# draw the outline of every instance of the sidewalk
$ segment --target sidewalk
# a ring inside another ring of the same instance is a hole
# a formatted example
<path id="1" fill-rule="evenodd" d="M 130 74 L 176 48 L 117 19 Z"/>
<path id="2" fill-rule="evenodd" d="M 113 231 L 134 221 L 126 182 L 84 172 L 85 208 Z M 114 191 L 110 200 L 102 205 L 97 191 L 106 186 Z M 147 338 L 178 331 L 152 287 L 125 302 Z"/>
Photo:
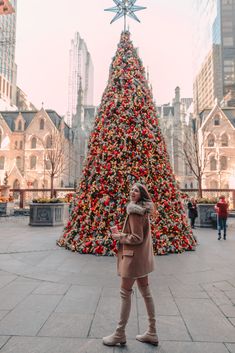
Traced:
<path id="1" fill-rule="evenodd" d="M 196 229 L 195 234 L 200 242 L 197 251 L 160 257 L 156 257 L 156 270 L 150 277 L 156 304 L 157 321 L 160 343 L 158 348 L 135 341 L 135 335 L 147 328 L 147 320 L 144 305 L 135 287 L 132 310 L 127 332 L 128 342 L 125 348 L 110 348 L 102 345 L 101 337 L 112 333 L 118 320 L 119 306 L 119 279 L 116 274 L 116 258 L 98 257 L 90 255 L 80 255 L 58 247 L 55 243 L 63 228 L 31 227 L 27 226 L 27 218 L 15 218 L 14 224 L 8 218 L 0 222 L 0 353 L 115 353 L 119 352 L 128 353 L 235 353 L 235 230 L 233 226 L 229 227 L 227 240 L 218 241 L 215 229 Z"/>

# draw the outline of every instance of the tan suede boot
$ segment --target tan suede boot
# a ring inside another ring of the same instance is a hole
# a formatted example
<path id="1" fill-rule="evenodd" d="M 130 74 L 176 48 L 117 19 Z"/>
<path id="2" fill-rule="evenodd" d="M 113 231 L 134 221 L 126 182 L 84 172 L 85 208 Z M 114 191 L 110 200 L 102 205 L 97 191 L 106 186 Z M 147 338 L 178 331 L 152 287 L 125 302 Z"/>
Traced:
<path id="1" fill-rule="evenodd" d="M 156 332 L 156 328 L 155 309 L 153 299 L 150 290 L 149 286 L 147 286 L 143 287 L 139 286 L 139 289 L 144 299 L 148 315 L 149 325 L 149 327 L 147 331 L 142 335 L 137 335 L 136 338 L 139 341 L 143 342 L 150 343 L 157 346 L 158 344 L 158 337 Z"/>
<path id="2" fill-rule="evenodd" d="M 131 298 L 132 290 L 128 291 L 123 288 L 121 288 L 120 293 L 121 298 L 121 302 L 120 319 L 117 327 L 115 331 L 112 335 L 104 337 L 103 338 L 103 344 L 109 346 L 114 346 L 119 344 L 121 345 L 125 345 L 126 341 L 125 328 L 129 318 L 131 306 Z"/>

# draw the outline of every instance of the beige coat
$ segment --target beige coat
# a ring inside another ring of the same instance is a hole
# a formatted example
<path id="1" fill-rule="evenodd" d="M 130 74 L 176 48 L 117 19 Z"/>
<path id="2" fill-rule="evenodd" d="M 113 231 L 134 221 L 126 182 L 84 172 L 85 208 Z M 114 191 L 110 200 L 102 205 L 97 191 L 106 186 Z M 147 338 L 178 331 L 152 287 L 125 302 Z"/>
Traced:
<path id="1" fill-rule="evenodd" d="M 118 259 L 117 263 L 118 273 L 121 277 L 130 278 L 136 278 L 141 277 L 146 275 L 154 270 L 154 258 L 152 240 L 149 218 L 149 216 L 146 212 L 146 207 L 141 206 L 133 203 L 130 203 L 127 208 L 128 215 L 126 218 L 123 228 L 123 232 L 120 238 L 120 241 L 118 253 Z"/>

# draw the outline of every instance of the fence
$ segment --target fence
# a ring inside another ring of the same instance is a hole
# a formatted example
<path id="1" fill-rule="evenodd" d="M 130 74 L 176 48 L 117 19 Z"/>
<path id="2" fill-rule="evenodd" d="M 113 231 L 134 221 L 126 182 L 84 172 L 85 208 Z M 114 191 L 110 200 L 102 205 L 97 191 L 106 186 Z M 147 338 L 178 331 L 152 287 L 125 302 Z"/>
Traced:
<path id="1" fill-rule="evenodd" d="M 29 203 L 35 198 L 50 198 L 50 189 L 10 189 L 13 195 L 16 208 L 17 206 L 20 208 L 28 207 Z M 230 209 L 235 209 L 235 189 L 202 189 L 203 198 L 212 199 L 216 199 L 223 194 L 229 202 L 230 206 Z M 54 196 L 63 198 L 66 194 L 75 192 L 75 188 L 63 188 L 59 189 L 54 189 Z M 191 198 L 198 198 L 198 189 L 181 189 L 182 192 L 186 194 Z"/>
<path id="2" fill-rule="evenodd" d="M 23 208 L 28 207 L 30 202 L 35 198 L 50 198 L 51 190 L 49 189 L 9 189 L 12 194 L 14 199 L 15 207 Z M 76 190 L 73 188 L 62 188 L 60 189 L 54 189 L 54 197 L 62 198 L 66 196 L 69 193 L 74 193 Z"/>

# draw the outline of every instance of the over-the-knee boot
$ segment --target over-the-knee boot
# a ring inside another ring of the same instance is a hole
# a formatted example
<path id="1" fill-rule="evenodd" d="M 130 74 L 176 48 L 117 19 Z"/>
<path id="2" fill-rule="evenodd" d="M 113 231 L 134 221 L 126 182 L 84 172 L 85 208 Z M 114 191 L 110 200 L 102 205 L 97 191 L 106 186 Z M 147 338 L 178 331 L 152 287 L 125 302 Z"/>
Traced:
<path id="1" fill-rule="evenodd" d="M 158 337 L 156 331 L 156 327 L 155 310 L 154 303 L 150 290 L 149 286 L 148 285 L 144 287 L 140 286 L 138 287 L 144 299 L 148 315 L 149 325 L 149 327 L 147 331 L 142 335 L 138 335 L 137 334 L 136 339 L 142 342 L 145 342 L 150 343 L 154 345 L 158 345 Z"/>
<path id="2" fill-rule="evenodd" d="M 126 345 L 126 341 L 125 328 L 129 318 L 131 307 L 131 298 L 132 290 L 127 290 L 123 288 L 121 288 L 120 293 L 121 298 L 121 302 L 120 319 L 117 327 L 115 331 L 112 335 L 104 337 L 103 338 L 103 344 L 110 346 L 114 346 L 118 344 L 122 345 Z"/>

